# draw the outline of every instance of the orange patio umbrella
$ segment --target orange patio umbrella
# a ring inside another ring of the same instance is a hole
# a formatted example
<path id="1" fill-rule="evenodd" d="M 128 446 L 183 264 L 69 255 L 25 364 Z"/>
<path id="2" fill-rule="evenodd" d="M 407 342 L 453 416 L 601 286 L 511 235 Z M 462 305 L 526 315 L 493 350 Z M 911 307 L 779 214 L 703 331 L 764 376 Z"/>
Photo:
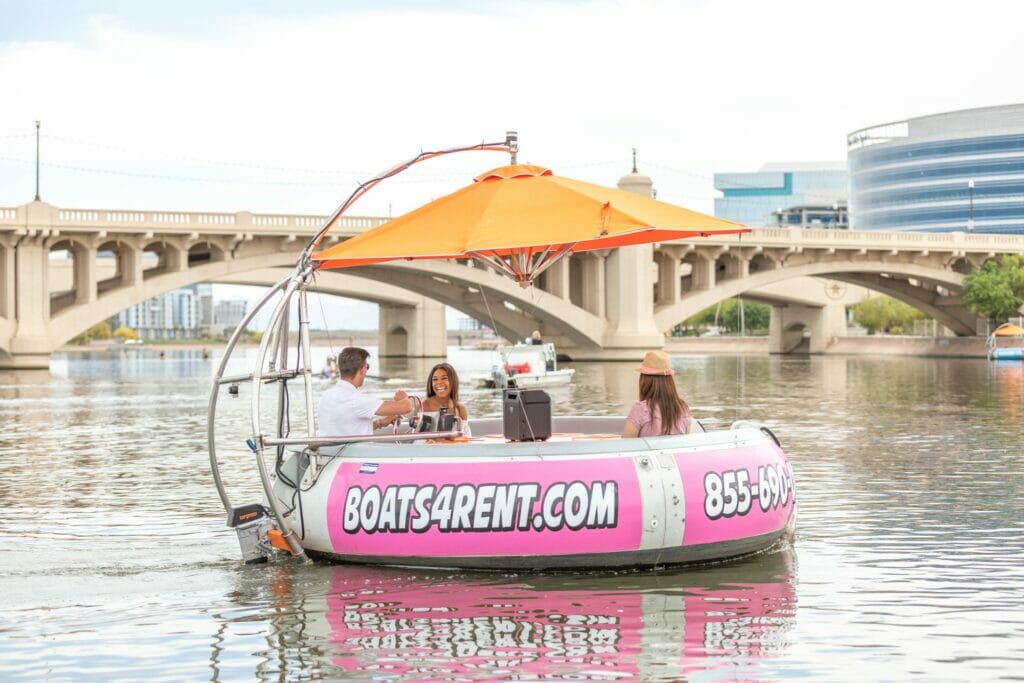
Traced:
<path id="1" fill-rule="evenodd" d="M 1024 336 L 1024 328 L 1011 323 L 1004 323 L 997 328 L 993 333 L 994 335 L 1003 337 L 1020 336 Z"/>
<path id="2" fill-rule="evenodd" d="M 399 260 L 476 258 L 491 264 L 526 287 L 546 268 L 567 253 L 611 248 L 691 237 L 749 232 L 745 226 L 632 193 L 554 175 L 549 169 L 532 165 L 511 165 L 494 169 L 474 178 L 474 183 L 339 244 L 312 254 L 320 268 L 338 268 Z"/>

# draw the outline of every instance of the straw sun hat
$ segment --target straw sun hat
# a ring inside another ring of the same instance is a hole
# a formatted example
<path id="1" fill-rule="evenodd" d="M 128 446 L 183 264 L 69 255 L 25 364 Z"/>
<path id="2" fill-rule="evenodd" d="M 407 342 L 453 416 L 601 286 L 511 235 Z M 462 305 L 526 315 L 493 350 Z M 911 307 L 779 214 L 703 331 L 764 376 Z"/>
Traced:
<path id="1" fill-rule="evenodd" d="M 650 351 L 646 353 L 641 366 L 637 368 L 637 372 L 647 375 L 673 375 L 674 371 L 671 367 L 670 360 L 668 354 L 662 351 Z"/>

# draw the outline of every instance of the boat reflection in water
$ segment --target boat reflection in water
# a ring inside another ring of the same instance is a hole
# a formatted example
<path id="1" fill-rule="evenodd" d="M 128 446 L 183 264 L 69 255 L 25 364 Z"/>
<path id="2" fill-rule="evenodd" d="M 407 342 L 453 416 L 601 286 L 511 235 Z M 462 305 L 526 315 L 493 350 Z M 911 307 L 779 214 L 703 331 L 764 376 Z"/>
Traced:
<path id="1" fill-rule="evenodd" d="M 1019 423 L 1024 416 L 1021 411 L 1024 404 L 1024 364 L 1018 361 L 993 360 L 991 364 L 991 373 L 994 377 L 997 393 L 999 397 L 998 407 L 1005 413 L 1005 418 L 1009 424 Z"/>
<path id="2" fill-rule="evenodd" d="M 295 644 L 294 658 L 282 652 L 277 662 L 298 661 L 308 673 L 310 652 L 319 652 L 324 659 L 311 667 L 323 674 L 401 680 L 461 680 L 498 677 L 511 680 L 673 680 L 699 671 L 728 669 L 728 676 L 754 676 L 788 645 L 788 632 L 795 620 L 794 553 L 787 544 L 769 552 L 725 565 L 643 573 L 523 575 L 519 577 L 440 573 L 347 565 L 313 568 L 319 581 L 325 581 L 322 607 L 311 600 L 310 576 L 299 569 L 292 577 L 302 583 L 304 619 L 293 613 L 275 625 L 299 633 L 274 633 L 273 642 Z"/>

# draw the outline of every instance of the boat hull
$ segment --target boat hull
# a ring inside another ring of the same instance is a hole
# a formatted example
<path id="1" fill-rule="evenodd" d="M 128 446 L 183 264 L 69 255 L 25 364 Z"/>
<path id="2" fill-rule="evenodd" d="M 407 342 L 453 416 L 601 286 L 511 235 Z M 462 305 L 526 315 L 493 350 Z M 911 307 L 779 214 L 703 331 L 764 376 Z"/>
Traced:
<path id="1" fill-rule="evenodd" d="M 774 544 L 790 530 L 796 513 L 792 472 L 784 453 L 768 433 L 753 428 L 645 439 L 595 438 L 582 433 L 570 440 L 515 444 L 479 442 L 445 445 L 355 444 L 327 462 L 313 480 L 312 467 L 301 473 L 301 494 L 278 482 L 275 490 L 281 504 L 294 509 L 289 519 L 310 556 L 345 562 L 478 569 L 571 569 L 668 565 L 714 561 L 760 551 Z"/>
<path id="2" fill-rule="evenodd" d="M 574 373 L 574 369 L 568 369 L 541 373 L 524 373 L 506 377 L 507 387 L 520 389 L 555 386 L 561 386 L 569 384 Z M 475 388 L 493 389 L 498 387 L 493 376 L 489 375 L 480 375 L 473 378 L 473 384 Z"/>

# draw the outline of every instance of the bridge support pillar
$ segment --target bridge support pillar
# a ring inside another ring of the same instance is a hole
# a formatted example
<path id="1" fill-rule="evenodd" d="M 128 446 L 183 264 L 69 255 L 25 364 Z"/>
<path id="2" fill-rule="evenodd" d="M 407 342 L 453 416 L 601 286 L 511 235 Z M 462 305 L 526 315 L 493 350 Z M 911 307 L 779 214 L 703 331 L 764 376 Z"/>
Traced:
<path id="1" fill-rule="evenodd" d="M 446 310 L 444 304 L 421 297 L 414 306 L 401 306 L 381 304 L 379 308 L 379 347 L 378 354 L 382 357 L 446 357 L 447 349 Z"/>
<path id="2" fill-rule="evenodd" d="M 22 369 L 47 368 L 49 364 L 49 354 L 54 349 L 49 330 L 49 314 L 50 308 L 48 278 L 48 249 L 43 235 L 26 237 L 14 250 L 14 322 L 11 336 L 6 344 L 0 339 L 0 347 L 6 347 L 6 352 L 0 351 L 0 367 Z"/>
<path id="3" fill-rule="evenodd" d="M 654 323 L 653 298 L 653 250 L 651 244 L 619 248 L 612 252 L 606 261 L 607 305 L 607 331 L 603 339 L 601 357 L 608 359 L 641 360 L 647 350 L 663 348 L 664 336 Z"/>
<path id="4" fill-rule="evenodd" d="M 606 317 L 607 326 L 600 349 L 575 349 L 566 351 L 575 359 L 640 360 L 649 349 L 661 349 L 664 345 L 664 336 L 654 323 L 653 289 L 655 280 L 654 252 L 651 243 L 613 249 L 604 260 L 597 260 L 596 267 L 604 266 L 598 277 L 585 282 L 585 287 L 594 286 L 594 279 L 604 280 L 604 312 L 591 309 L 584 300 L 584 307 L 591 312 Z M 653 186 L 649 177 L 637 173 L 634 162 L 633 172 L 622 177 L 618 184 L 619 189 L 649 197 L 653 195 Z"/>
<path id="5" fill-rule="evenodd" d="M 570 268 L 569 257 L 560 259 L 550 266 L 547 272 L 548 291 L 553 295 L 563 299 L 570 299 Z"/>
<path id="6" fill-rule="evenodd" d="M 581 306 L 589 312 L 599 317 L 604 317 L 606 308 L 605 287 L 605 270 L 606 254 L 598 252 L 582 253 L 582 279 Z"/>
<path id="7" fill-rule="evenodd" d="M 88 304 L 93 302 L 97 299 L 96 249 L 77 246 L 73 250 L 74 256 L 73 279 L 73 286 L 75 290 L 75 304 Z"/>
<path id="8" fill-rule="evenodd" d="M 0 238 L 0 318 L 14 319 L 15 274 L 15 262 L 13 245 L 11 240 Z"/>
<path id="9" fill-rule="evenodd" d="M 802 351 L 814 354 L 823 353 L 832 342 L 833 337 L 843 336 L 846 332 L 846 318 L 845 307 L 840 301 L 820 307 L 816 307 L 794 304 L 773 306 L 769 327 L 769 354 L 783 354 Z M 809 341 L 804 343 L 804 331 L 809 332 Z"/>
<path id="10" fill-rule="evenodd" d="M 657 305 L 674 305 L 678 302 L 680 294 L 680 259 L 679 248 L 664 247 L 656 257 L 658 271 L 657 286 Z"/>

